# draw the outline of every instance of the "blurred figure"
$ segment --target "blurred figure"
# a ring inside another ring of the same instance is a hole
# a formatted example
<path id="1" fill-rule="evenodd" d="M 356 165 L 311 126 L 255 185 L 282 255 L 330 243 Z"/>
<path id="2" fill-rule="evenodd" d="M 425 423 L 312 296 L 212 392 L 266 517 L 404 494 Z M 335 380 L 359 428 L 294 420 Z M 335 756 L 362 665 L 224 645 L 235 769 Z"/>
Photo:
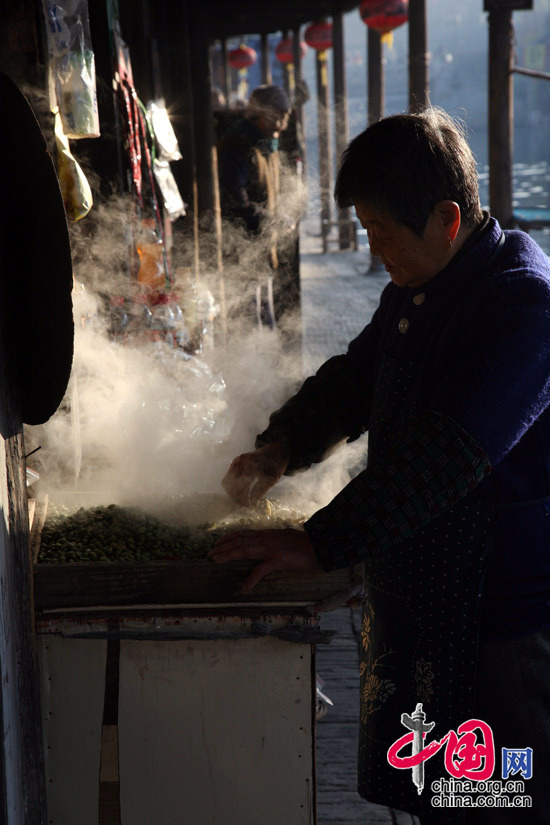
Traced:
<path id="1" fill-rule="evenodd" d="M 213 87 L 211 93 L 211 101 L 213 109 L 225 108 L 227 104 L 226 98 L 222 90 L 217 87 Z"/>
<path id="2" fill-rule="evenodd" d="M 251 309 L 259 326 L 275 327 L 275 314 L 273 302 L 273 285 L 274 275 L 278 268 L 276 245 L 276 235 L 270 220 L 275 216 L 279 197 L 279 159 L 278 152 L 279 136 L 288 124 L 290 104 L 286 94 L 280 87 L 264 85 L 253 90 L 243 117 L 232 123 L 218 144 L 218 157 L 220 192 L 222 217 L 242 227 L 252 236 L 264 235 L 267 240 L 266 247 L 268 251 L 265 272 L 258 273 L 256 287 Z"/>

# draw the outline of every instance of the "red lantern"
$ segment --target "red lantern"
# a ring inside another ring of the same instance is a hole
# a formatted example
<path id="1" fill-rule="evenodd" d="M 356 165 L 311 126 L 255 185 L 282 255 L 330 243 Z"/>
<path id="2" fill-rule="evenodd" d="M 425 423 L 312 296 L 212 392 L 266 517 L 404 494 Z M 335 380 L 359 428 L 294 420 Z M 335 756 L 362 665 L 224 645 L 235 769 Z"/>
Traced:
<path id="1" fill-rule="evenodd" d="M 332 23 L 328 21 L 323 20 L 310 24 L 305 31 L 304 35 L 306 44 L 311 47 L 319 51 L 323 51 L 332 47 L 333 43 L 332 32 Z"/>
<path id="2" fill-rule="evenodd" d="M 294 63 L 293 41 L 293 37 L 288 37 L 281 40 L 276 47 L 275 52 L 278 61 L 284 64 Z M 308 48 L 305 42 L 301 41 L 300 44 L 300 48 L 301 58 L 303 59 L 307 52 Z"/>
<path id="3" fill-rule="evenodd" d="M 384 35 L 408 21 L 408 0 L 363 0 L 360 7 L 360 14 L 363 21 L 367 26 L 379 32 Z"/>
<path id="4" fill-rule="evenodd" d="M 229 65 L 233 68 L 238 69 L 245 69 L 257 62 L 257 54 L 254 49 L 241 43 L 238 47 L 229 51 L 228 56 Z"/>

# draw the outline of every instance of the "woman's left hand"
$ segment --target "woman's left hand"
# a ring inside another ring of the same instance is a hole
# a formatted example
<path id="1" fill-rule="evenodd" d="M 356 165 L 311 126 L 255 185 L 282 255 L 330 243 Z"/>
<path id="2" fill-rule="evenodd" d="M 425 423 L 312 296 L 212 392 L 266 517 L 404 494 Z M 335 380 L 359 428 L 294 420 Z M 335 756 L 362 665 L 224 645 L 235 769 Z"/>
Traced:
<path id="1" fill-rule="evenodd" d="M 306 533 L 302 531 L 289 528 L 282 530 L 242 530 L 225 535 L 217 541 L 215 546 L 208 554 L 209 558 L 216 563 L 225 563 L 231 561 L 247 559 L 257 559 L 262 560 L 245 582 L 241 592 L 248 592 L 254 588 L 263 577 L 274 571 L 318 571 L 322 570 Z"/>

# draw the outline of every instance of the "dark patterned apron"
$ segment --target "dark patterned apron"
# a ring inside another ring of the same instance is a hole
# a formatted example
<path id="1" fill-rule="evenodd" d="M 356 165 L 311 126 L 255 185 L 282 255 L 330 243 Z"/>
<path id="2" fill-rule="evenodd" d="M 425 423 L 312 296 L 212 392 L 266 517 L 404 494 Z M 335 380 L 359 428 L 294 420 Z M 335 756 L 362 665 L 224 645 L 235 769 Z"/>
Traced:
<path id="1" fill-rule="evenodd" d="M 431 782 L 446 777 L 443 749 L 424 764 L 424 787 L 420 794 L 412 778 L 412 769 L 392 768 L 386 756 L 391 745 L 409 731 L 401 722 L 402 713 L 411 716 L 420 702 L 427 723 L 436 723 L 425 741 L 439 740 L 471 717 L 474 698 L 475 668 L 484 570 L 492 540 L 496 518 L 496 507 L 480 499 L 474 491 L 407 541 L 374 556 L 364 564 L 366 589 L 361 632 L 361 711 L 359 753 L 359 793 L 368 800 L 415 814 L 439 825 L 463 822 L 463 810 L 448 808 L 436 810 L 431 806 Z M 415 400 L 417 366 L 383 357 L 369 429 L 369 454 L 372 459 L 386 450 L 419 412 Z M 400 756 L 410 756 L 411 746 L 407 745 Z"/>

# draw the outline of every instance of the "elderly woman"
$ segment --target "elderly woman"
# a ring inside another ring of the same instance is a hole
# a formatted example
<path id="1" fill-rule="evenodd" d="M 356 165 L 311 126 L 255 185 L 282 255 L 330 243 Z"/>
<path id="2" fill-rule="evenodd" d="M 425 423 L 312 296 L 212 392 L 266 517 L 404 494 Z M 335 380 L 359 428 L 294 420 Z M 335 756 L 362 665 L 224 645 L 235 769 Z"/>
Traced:
<path id="1" fill-rule="evenodd" d="M 506 231 L 480 207 L 474 158 L 458 128 L 446 114 L 434 110 L 382 119 L 353 140 L 345 152 L 335 188 L 339 205 L 353 205 L 369 236 L 371 252 L 380 257 L 391 278 L 371 322 L 349 346 L 348 352 L 328 360 L 279 411 L 273 413 L 253 452 L 235 458 L 223 482 L 228 492 L 240 503 L 257 501 L 280 477 L 322 460 L 335 446 L 369 432 L 368 466 L 298 531 L 243 532 L 222 538 L 211 557 L 217 562 L 246 558 L 261 559 L 246 585 L 252 587 L 271 570 L 333 568 L 363 562 L 366 586 L 362 631 L 359 791 L 368 800 L 419 815 L 422 823 L 550 823 L 550 723 L 550 270 L 548 258 L 524 232 Z M 486 778 L 524 780 L 524 794 L 533 797 L 530 809 L 503 807 L 512 797 L 495 785 L 480 795 L 478 781 Z M 427 743 L 444 740 L 429 761 L 410 763 L 413 728 Z M 454 786 L 459 802 L 447 799 L 440 778 L 471 783 Z M 470 735 L 460 726 L 472 719 L 479 721 Z M 409 733 L 402 750 L 390 746 Z"/>
<path id="2" fill-rule="evenodd" d="M 256 88 L 252 92 L 243 117 L 235 120 L 220 140 L 218 147 L 218 159 L 222 215 L 231 220 L 240 220 L 249 232 L 259 232 L 262 222 L 275 207 L 278 193 L 278 146 L 280 133 L 287 127 L 290 108 L 289 98 L 280 87 L 264 85 Z"/>
<path id="3" fill-rule="evenodd" d="M 219 179 L 221 211 L 224 219 L 245 229 L 249 236 L 258 236 L 263 233 L 266 240 L 265 272 L 256 273 L 253 313 L 258 324 L 262 326 L 274 327 L 276 323 L 275 293 L 281 289 L 274 276 L 279 267 L 276 236 L 273 230 L 273 221 L 279 210 L 280 170 L 278 146 L 280 133 L 288 126 L 290 103 L 285 91 L 276 86 L 264 85 L 253 90 L 243 117 L 234 121 L 220 140 L 218 146 Z M 244 281 L 240 286 L 241 292 L 245 287 Z"/>

